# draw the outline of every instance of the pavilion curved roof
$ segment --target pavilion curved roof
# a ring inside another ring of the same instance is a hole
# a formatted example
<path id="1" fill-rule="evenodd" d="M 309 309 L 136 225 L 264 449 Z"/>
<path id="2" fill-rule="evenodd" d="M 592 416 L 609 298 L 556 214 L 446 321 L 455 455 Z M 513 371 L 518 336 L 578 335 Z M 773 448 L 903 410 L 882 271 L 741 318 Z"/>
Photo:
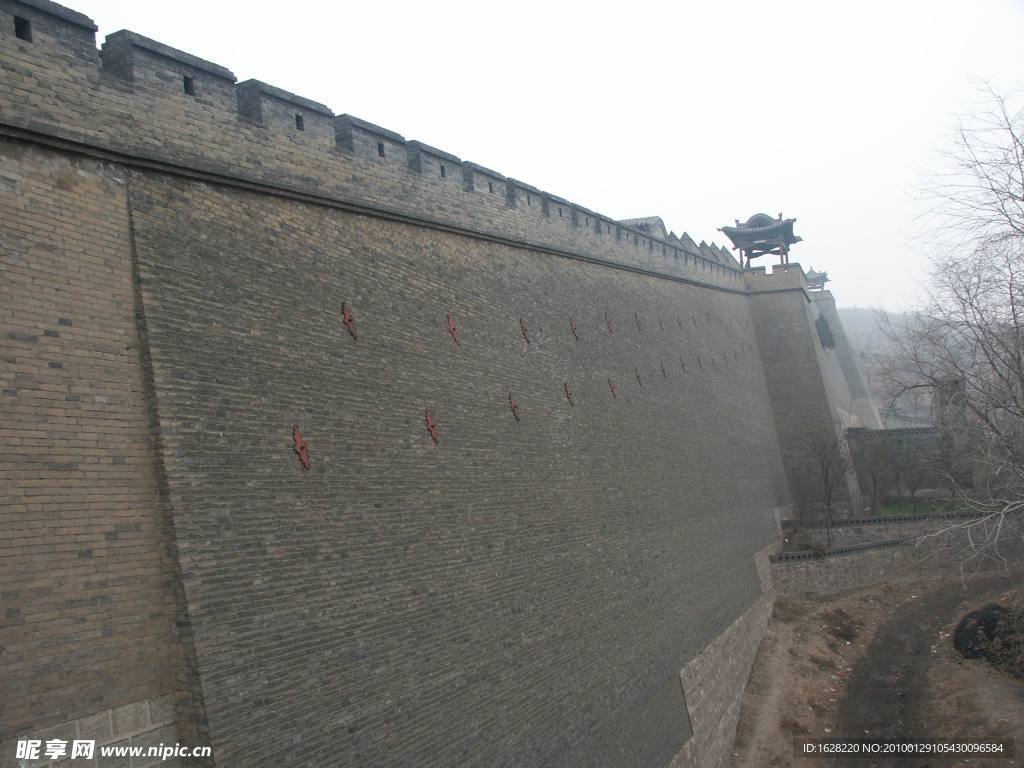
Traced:
<path id="1" fill-rule="evenodd" d="M 737 221 L 736 225 L 731 227 L 725 226 L 720 229 L 732 242 L 734 247 L 744 250 L 766 245 L 776 246 L 780 244 L 788 246 L 799 242 L 803 239 L 792 231 L 796 218 L 783 219 L 780 214 L 778 218 L 762 213 L 756 213 L 742 224 Z"/>

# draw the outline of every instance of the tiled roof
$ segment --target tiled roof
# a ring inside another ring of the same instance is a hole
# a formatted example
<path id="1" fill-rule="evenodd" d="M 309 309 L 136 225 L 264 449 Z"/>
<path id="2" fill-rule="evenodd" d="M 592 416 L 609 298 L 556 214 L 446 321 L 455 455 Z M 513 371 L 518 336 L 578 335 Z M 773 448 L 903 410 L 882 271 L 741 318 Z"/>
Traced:
<path id="1" fill-rule="evenodd" d="M 636 227 L 658 225 L 664 227 L 663 220 L 657 216 L 648 216 L 650 217 L 645 217 L 620 220 L 619 223 L 625 226 Z"/>

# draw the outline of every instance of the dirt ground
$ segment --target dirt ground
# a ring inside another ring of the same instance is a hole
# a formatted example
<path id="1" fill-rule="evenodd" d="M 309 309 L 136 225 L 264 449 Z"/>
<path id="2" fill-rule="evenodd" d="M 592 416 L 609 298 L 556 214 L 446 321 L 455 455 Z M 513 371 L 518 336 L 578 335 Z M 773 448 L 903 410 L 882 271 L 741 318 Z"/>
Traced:
<path id="1" fill-rule="evenodd" d="M 763 768 L 767 766 L 937 766 L 1024 766 L 1024 683 L 989 667 L 985 662 L 961 660 L 952 645 L 952 633 L 963 614 L 990 602 L 1021 605 L 1024 580 L 1020 574 L 972 579 L 965 589 L 960 582 L 910 581 L 896 582 L 822 598 L 780 598 L 759 651 L 744 696 L 733 761 L 734 768 Z M 994 738 L 1015 740 L 1016 752 L 1013 758 L 909 757 L 891 759 L 864 757 L 843 760 L 795 756 L 793 738 Z"/>

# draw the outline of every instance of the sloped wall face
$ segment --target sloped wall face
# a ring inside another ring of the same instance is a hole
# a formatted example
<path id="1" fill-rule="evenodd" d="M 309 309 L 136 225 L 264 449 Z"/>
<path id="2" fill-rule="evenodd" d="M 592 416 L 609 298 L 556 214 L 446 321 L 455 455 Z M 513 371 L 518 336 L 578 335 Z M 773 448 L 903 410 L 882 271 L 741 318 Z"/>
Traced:
<path id="1" fill-rule="evenodd" d="M 800 517 L 811 520 L 822 514 L 822 477 L 815 453 L 815 444 L 823 430 L 835 430 L 837 441 L 843 441 L 843 429 L 849 423 L 852 398 L 835 348 L 834 331 L 820 326 L 821 313 L 802 288 L 752 294 L 750 301 L 781 448 L 787 468 L 795 510 Z M 835 488 L 833 499 L 839 507 L 836 514 L 856 506 L 861 494 L 851 465 Z"/>
<path id="2" fill-rule="evenodd" d="M 137 335 L 127 199 L 123 170 L 0 141 L 0 422 L 0 692 L 0 765 L 14 758 L 14 737 L 26 731 L 38 738 L 45 728 L 50 738 L 75 738 L 80 717 L 83 738 L 104 738 L 90 715 L 140 705 L 173 692 L 179 682 L 178 648 L 173 627 L 178 614 L 168 527 L 159 503 L 159 477 L 146 395 L 142 346 Z"/>
<path id="3" fill-rule="evenodd" d="M 857 514 L 863 504 L 862 495 L 851 454 L 845 436 L 846 429 L 851 425 L 863 423 L 862 417 L 870 418 L 870 409 L 864 409 L 853 388 L 855 381 L 851 375 L 857 370 L 852 357 L 847 361 L 855 366 L 851 372 L 844 364 L 843 359 L 850 350 L 841 321 L 834 309 L 829 313 L 827 303 L 813 301 L 806 306 L 815 331 L 813 340 L 807 343 L 815 352 L 822 375 L 825 393 L 842 454 L 842 476 L 837 485 L 834 500 L 839 503 L 831 513 L 837 517 L 848 517 Z"/>
<path id="4" fill-rule="evenodd" d="M 771 508 L 787 502 L 772 418 L 745 297 L 298 202 L 156 176 L 135 175 L 130 198 L 169 490 L 216 761 L 224 765 L 667 765 L 690 734 L 679 669 L 754 604 L 762 592 L 753 555 L 775 539 Z M 293 424 L 308 443 L 310 469 L 304 469 L 293 444 Z"/>
<path id="5" fill-rule="evenodd" d="M 827 291 L 818 291 L 811 294 L 814 305 L 820 317 L 824 318 L 830 328 L 835 345 L 833 349 L 835 360 L 843 379 L 843 385 L 835 389 L 846 394 L 849 399 L 845 406 L 848 416 L 847 421 L 849 426 L 876 429 L 882 428 L 877 408 L 872 401 L 855 355 L 847 337 L 832 294 Z"/>

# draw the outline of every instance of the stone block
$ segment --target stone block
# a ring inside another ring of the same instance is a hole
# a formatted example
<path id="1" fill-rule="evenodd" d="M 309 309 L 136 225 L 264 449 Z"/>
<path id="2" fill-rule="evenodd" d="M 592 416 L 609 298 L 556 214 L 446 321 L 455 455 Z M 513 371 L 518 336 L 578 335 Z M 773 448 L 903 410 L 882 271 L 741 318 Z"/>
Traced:
<path id="1" fill-rule="evenodd" d="M 175 722 L 175 703 L 173 694 L 166 694 L 149 702 L 150 712 L 150 721 L 153 726 Z"/>
<path id="2" fill-rule="evenodd" d="M 132 747 L 140 747 L 144 754 L 138 757 L 132 757 L 132 768 L 148 768 L 153 765 L 161 764 L 160 756 L 150 757 L 144 753 L 151 748 L 159 748 L 163 746 L 173 746 L 177 740 L 177 733 L 174 725 L 164 725 L 134 736 L 130 739 Z"/>
<path id="3" fill-rule="evenodd" d="M 112 709 L 112 724 L 114 737 L 121 737 L 137 733 L 146 729 L 150 726 L 148 705 L 148 701 L 141 701 L 132 703 Z"/>
<path id="4" fill-rule="evenodd" d="M 96 768 L 125 768 L 130 765 L 130 758 L 123 756 L 115 756 L 101 757 L 98 747 L 95 754 Z M 110 748 L 128 747 L 130 744 L 128 738 L 109 744 Z"/>
<path id="5" fill-rule="evenodd" d="M 77 728 L 75 720 L 59 724 L 44 729 L 31 732 L 32 738 L 40 739 L 45 743 L 46 740 L 58 739 L 70 742 L 77 737 Z"/>
<path id="6" fill-rule="evenodd" d="M 77 721 L 79 734 L 78 738 L 83 739 L 93 739 L 99 744 L 109 742 L 113 737 L 113 733 L 111 723 L 111 714 L 109 710 L 103 710 L 103 711 L 81 718 Z"/>

